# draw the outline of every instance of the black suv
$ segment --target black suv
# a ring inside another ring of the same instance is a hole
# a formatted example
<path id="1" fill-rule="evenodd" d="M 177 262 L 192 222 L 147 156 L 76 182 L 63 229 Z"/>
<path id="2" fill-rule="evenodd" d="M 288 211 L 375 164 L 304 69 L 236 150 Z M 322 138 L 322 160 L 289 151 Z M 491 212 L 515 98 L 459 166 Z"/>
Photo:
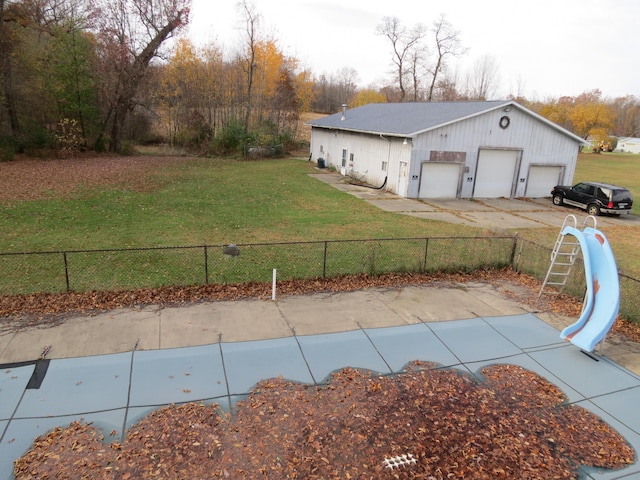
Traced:
<path id="1" fill-rule="evenodd" d="M 551 190 L 552 200 L 555 205 L 561 205 L 565 204 L 578 207 L 586 210 L 589 215 L 597 216 L 602 212 L 616 214 L 626 214 L 630 213 L 633 203 L 632 195 L 629 190 L 618 186 L 603 183 L 591 182 L 582 182 L 572 186 L 556 186 Z"/>

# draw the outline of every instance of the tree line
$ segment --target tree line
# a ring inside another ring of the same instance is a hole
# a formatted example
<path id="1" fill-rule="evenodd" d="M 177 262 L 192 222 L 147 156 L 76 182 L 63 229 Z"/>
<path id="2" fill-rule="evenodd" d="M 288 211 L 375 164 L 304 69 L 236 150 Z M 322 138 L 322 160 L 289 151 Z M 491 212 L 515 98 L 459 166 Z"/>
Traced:
<path id="1" fill-rule="evenodd" d="M 451 66 L 452 60 L 467 54 L 459 34 L 443 15 L 427 27 L 421 24 L 406 27 L 396 17 L 384 17 L 373 33 L 388 40 L 390 73 L 380 85 L 358 86 L 358 72 L 347 66 L 330 75 L 317 75 L 280 49 L 277 39 L 265 34 L 260 13 L 249 0 L 241 0 L 237 6 L 242 25 L 240 42 L 232 53 L 214 43 L 198 47 L 182 35 L 189 21 L 191 0 L 0 0 L 0 57 L 2 106 L 0 110 L 0 160 L 11 159 L 16 152 L 58 154 L 89 150 L 128 153 L 134 143 L 155 142 L 188 147 L 209 154 L 236 152 L 250 145 L 258 147 L 281 145 L 290 149 L 303 139 L 297 137 L 303 112 L 336 113 L 344 103 L 352 107 L 374 102 L 489 100 L 497 93 L 499 82 L 497 61 L 488 55 L 477 61 L 463 79 Z M 604 139 L 610 136 L 640 136 L 640 102 L 632 96 L 606 100 L 598 89 L 580 95 L 532 101 L 515 94 L 509 97 L 584 138 Z"/>

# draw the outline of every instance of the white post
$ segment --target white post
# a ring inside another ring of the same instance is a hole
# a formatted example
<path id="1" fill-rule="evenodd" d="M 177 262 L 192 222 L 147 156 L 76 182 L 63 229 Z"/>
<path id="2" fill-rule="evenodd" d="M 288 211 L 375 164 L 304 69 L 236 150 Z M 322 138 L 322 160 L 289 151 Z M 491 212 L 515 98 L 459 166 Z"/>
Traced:
<path id="1" fill-rule="evenodd" d="M 272 290 L 272 300 L 275 301 L 276 297 L 276 280 L 277 270 L 275 269 L 273 269 L 273 273 Z"/>

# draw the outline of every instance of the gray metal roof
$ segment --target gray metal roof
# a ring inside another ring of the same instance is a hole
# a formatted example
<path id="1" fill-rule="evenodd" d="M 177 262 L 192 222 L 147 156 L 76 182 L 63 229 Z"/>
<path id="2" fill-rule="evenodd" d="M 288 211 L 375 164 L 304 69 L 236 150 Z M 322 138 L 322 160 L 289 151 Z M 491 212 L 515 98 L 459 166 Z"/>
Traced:
<path id="1" fill-rule="evenodd" d="M 514 102 L 502 100 L 498 101 L 405 103 L 374 103 L 351 109 L 347 109 L 345 115 L 341 112 L 311 121 L 306 123 L 313 127 L 404 137 L 410 137 L 426 131 L 497 109 L 511 106 L 532 115 L 553 128 L 571 137 L 578 142 L 585 143 L 581 138 Z"/>

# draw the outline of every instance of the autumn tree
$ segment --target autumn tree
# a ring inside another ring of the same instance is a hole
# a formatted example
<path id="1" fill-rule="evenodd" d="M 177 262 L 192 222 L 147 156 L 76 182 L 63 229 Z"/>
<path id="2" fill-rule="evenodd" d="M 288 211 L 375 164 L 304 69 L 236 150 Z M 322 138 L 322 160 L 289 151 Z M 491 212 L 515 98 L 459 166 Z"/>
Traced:
<path id="1" fill-rule="evenodd" d="M 549 120 L 569 130 L 573 127 L 569 119 L 569 113 L 573 106 L 574 101 L 573 97 L 563 96 L 556 99 L 547 99 L 539 103 L 530 105 L 530 108 Z"/>
<path id="2" fill-rule="evenodd" d="M 119 151 L 122 132 L 128 115 L 135 107 L 135 96 L 149 66 L 153 59 L 157 57 L 163 44 L 187 24 L 191 0 L 95 0 L 96 13 L 94 26 L 100 42 L 103 78 L 104 82 L 102 87 L 106 106 L 103 128 L 103 134 L 110 128 L 110 151 Z"/>
<path id="3" fill-rule="evenodd" d="M 208 137 L 207 95 L 207 90 L 210 84 L 207 80 L 207 69 L 205 63 L 200 57 L 194 45 L 188 39 L 178 39 L 176 45 L 167 65 L 162 67 L 157 95 L 160 107 L 160 112 L 171 144 L 177 141 L 184 144 L 198 144 Z"/>
<path id="4" fill-rule="evenodd" d="M 11 133 L 15 137 L 19 136 L 20 132 L 20 126 L 18 118 L 17 101 L 15 93 L 12 56 L 16 45 L 16 40 L 12 30 L 18 15 L 15 7 L 15 3 L 8 0 L 0 0 L 0 67 L 2 78 L 2 82 L 3 102 Z"/>
<path id="5" fill-rule="evenodd" d="M 98 123 L 99 111 L 95 73 L 95 52 L 92 40 L 85 30 L 86 24 L 86 12 L 74 11 L 71 15 L 67 16 L 65 20 L 51 29 L 51 38 L 47 52 L 47 58 L 44 64 L 45 70 L 48 74 L 45 82 L 47 89 L 57 106 L 58 114 L 61 120 L 77 122 L 83 145 L 89 135 L 93 133 Z"/>
<path id="6" fill-rule="evenodd" d="M 94 48 L 91 37 L 85 31 L 87 13 L 84 2 L 68 0 L 24 0 L 13 2 L 3 0 L 0 4 L 0 57 L 4 111 L 0 121 L 7 124 L 3 131 L 10 131 L 13 138 L 25 146 L 50 147 L 54 144 L 55 125 L 73 125 L 74 144 L 79 147 L 83 144 L 88 130 L 93 130 L 97 117 L 96 89 L 93 81 L 93 54 Z"/>
<path id="7" fill-rule="evenodd" d="M 365 105 L 372 103 L 386 103 L 387 101 L 386 96 L 382 93 L 376 90 L 369 88 L 359 89 L 356 94 L 352 103 L 351 106 L 353 108 Z"/>
<path id="8" fill-rule="evenodd" d="M 591 91 L 585 92 L 574 99 L 573 106 L 570 110 L 568 116 L 573 128 L 573 132 L 585 139 L 592 137 L 599 141 L 605 140 L 609 135 L 614 126 L 614 116 L 611 109 L 601 98 L 601 91 L 597 89 Z"/>
<path id="9" fill-rule="evenodd" d="M 310 112 L 315 99 L 314 90 L 314 79 L 311 70 L 302 70 L 296 74 L 296 96 L 300 112 Z"/>
<path id="10" fill-rule="evenodd" d="M 628 95 L 614 99 L 611 105 L 611 109 L 616 118 L 614 130 L 614 135 L 621 137 L 636 137 L 640 136 L 640 103 L 636 97 L 632 95 Z"/>

